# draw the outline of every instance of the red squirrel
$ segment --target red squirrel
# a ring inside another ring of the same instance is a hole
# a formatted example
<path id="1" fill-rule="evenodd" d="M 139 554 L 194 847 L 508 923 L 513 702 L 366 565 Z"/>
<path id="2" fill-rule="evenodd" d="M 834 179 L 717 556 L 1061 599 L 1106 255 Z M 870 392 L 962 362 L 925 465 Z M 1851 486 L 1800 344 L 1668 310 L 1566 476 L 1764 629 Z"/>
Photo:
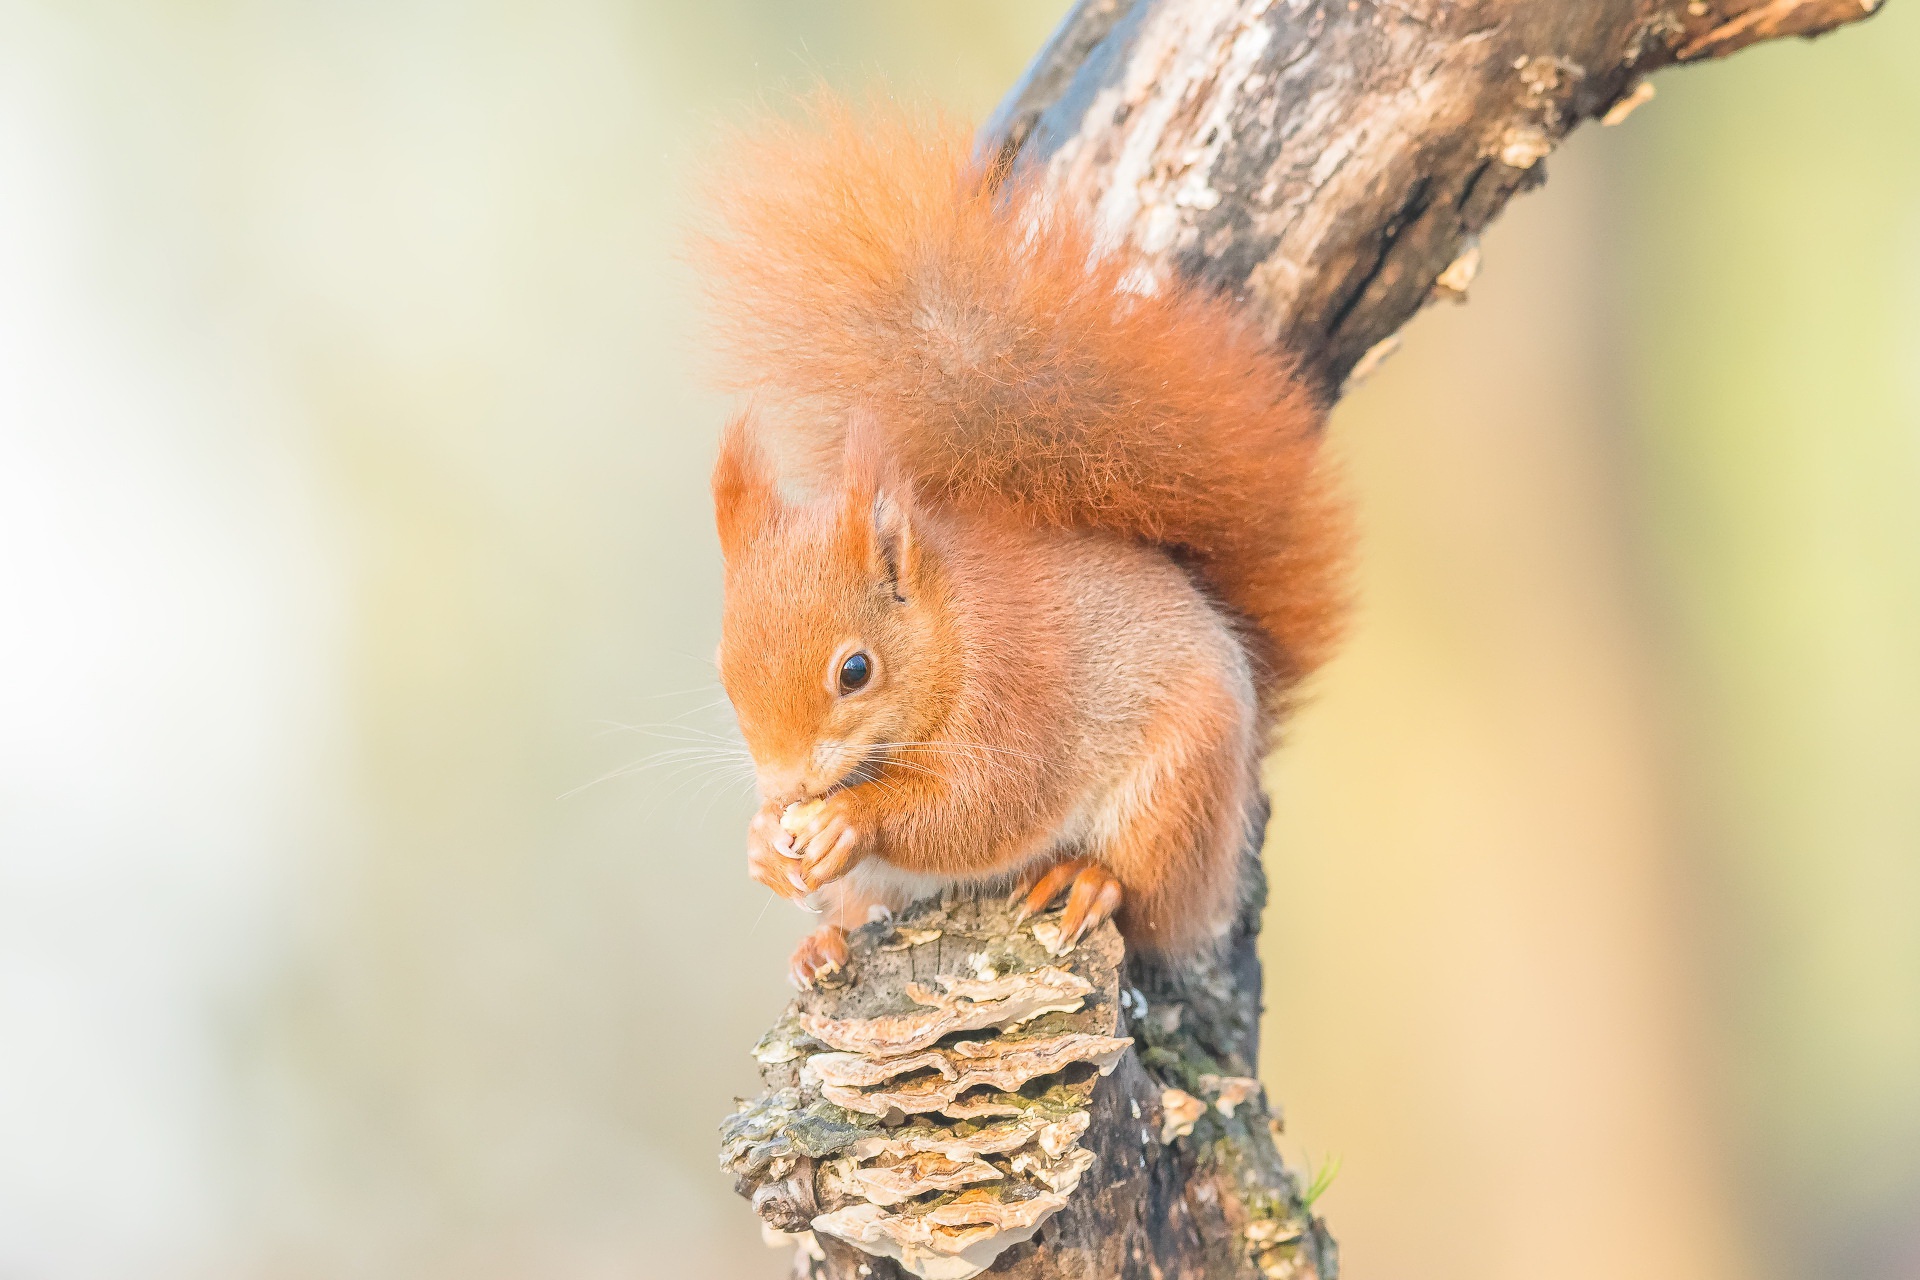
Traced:
<path id="1" fill-rule="evenodd" d="M 980 159 L 966 129 L 891 107 L 863 110 L 821 97 L 799 121 L 767 123 L 740 137 L 709 188 L 715 229 L 696 248 L 720 327 L 729 385 L 750 399 L 725 430 L 711 484 L 726 572 L 718 669 L 755 764 L 761 807 L 749 825 L 749 874 L 783 897 L 823 901 L 828 918 L 794 953 L 790 976 L 802 988 L 847 959 L 846 927 L 956 883 L 1012 889 L 1028 915 L 1066 898 L 1061 930 L 1070 941 L 1112 916 L 1131 946 L 1177 954 L 1208 945 L 1230 924 L 1259 762 L 1300 681 L 1326 657 L 1343 612 L 1347 520 L 1320 450 L 1321 408 L 1231 300 L 1142 272 L 1126 253 L 1102 249 L 1081 217 Z"/>

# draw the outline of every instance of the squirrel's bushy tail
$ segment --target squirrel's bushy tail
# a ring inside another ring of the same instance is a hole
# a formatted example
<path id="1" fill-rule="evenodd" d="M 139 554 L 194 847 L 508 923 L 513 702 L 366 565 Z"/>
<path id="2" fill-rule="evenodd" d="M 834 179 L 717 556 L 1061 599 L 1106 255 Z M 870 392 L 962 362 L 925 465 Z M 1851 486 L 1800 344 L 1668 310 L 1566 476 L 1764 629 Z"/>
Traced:
<path id="1" fill-rule="evenodd" d="M 737 139 L 709 186 L 710 231 L 696 246 L 720 325 L 729 383 L 754 394 L 757 408 L 803 457 L 838 463 L 849 421 L 863 417 L 920 495 L 958 504 L 999 507 L 1033 522 L 1112 531 L 1172 548 L 1246 623 L 1270 706 L 1325 656 L 1344 610 L 1345 510 L 1332 494 L 1319 448 L 1320 412 L 1285 364 L 1229 301 L 1180 284 L 1142 291 L 1125 254 L 1100 254 L 1083 224 L 1020 183 L 996 187 L 961 125 L 883 105 L 863 110 L 821 95 L 798 122 L 765 123 Z"/>

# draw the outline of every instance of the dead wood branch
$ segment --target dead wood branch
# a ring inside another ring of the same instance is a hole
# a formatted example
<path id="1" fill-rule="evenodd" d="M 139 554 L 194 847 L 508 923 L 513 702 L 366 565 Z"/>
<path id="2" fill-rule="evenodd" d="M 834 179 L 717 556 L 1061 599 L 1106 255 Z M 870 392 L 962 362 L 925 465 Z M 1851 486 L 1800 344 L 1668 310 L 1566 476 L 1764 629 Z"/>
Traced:
<path id="1" fill-rule="evenodd" d="M 1063 957 L 996 903 L 936 902 L 859 934 L 848 986 L 805 995 L 759 1048 L 768 1091 L 727 1121 L 723 1158 L 770 1227 L 797 1234 L 796 1273 L 824 1280 L 1000 1275 L 1038 1280 L 1241 1280 L 1335 1276 L 1335 1247 L 1274 1150 L 1275 1117 L 1254 1079 L 1262 989 L 1256 945 L 1264 887 L 1257 857 L 1264 817 L 1250 828 L 1242 918 L 1217 961 L 1172 968 L 1126 956 L 1110 927 Z M 1764 38 L 1817 35 L 1873 12 L 1876 0 L 1081 0 L 986 127 L 984 146 L 1088 212 L 1103 235 L 1138 254 L 1149 276 L 1194 278 L 1240 299 L 1329 399 L 1386 353 L 1402 324 L 1430 298 L 1465 294 L 1478 262 L 1478 236 L 1514 194 L 1543 180 L 1545 156 L 1581 120 L 1620 117 L 1650 95 L 1644 77 L 1664 66 L 1728 54 Z"/>

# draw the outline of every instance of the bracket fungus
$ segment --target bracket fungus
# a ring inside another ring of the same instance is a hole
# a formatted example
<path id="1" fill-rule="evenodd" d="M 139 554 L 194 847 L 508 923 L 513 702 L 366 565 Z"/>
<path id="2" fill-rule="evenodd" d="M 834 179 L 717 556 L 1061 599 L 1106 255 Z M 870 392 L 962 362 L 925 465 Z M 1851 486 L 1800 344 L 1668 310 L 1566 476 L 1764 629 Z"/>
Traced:
<path id="1" fill-rule="evenodd" d="M 1200 1074 L 1198 1082 L 1203 1091 L 1213 1096 L 1213 1105 L 1221 1114 L 1230 1118 L 1238 1107 L 1250 1099 L 1261 1095 L 1262 1086 L 1256 1078 L 1241 1076 L 1225 1076 L 1214 1074 Z"/>
<path id="2" fill-rule="evenodd" d="M 1161 1141 L 1166 1144 L 1191 1134 L 1196 1123 L 1205 1112 L 1207 1105 L 1183 1090 L 1169 1087 L 1162 1092 L 1162 1120 Z"/>
<path id="3" fill-rule="evenodd" d="M 1068 1202 L 1097 1157 L 1080 1143 L 1089 1126 L 1094 1083 L 1115 1068 L 1134 1042 L 1121 1032 L 1118 935 L 1108 926 L 1071 949 L 1060 948 L 1056 918 L 1016 925 L 1000 904 L 955 901 L 920 905 L 907 920 L 877 920 L 851 933 L 848 984 L 803 992 L 755 1050 L 768 1089 L 722 1125 L 723 1162 L 776 1231 L 844 1242 L 928 1280 L 967 1280 L 1035 1233 Z"/>
<path id="4" fill-rule="evenodd" d="M 896 1059 L 876 1059 L 850 1053 L 823 1053 L 807 1059 L 802 1080 L 811 1074 L 827 1099 L 849 1110 L 882 1117 L 946 1111 L 970 1095 L 984 1101 L 984 1094 L 1018 1092 L 1031 1080 L 1056 1074 L 1076 1063 L 1090 1063 L 1105 1075 L 1130 1045 L 1131 1039 L 1073 1033 L 1028 1039 L 961 1040 L 948 1049 L 934 1049 Z"/>
<path id="5" fill-rule="evenodd" d="M 1079 1009 L 1093 985 L 1072 972 L 1050 965 L 987 979 L 938 974 L 933 979 L 940 991 L 918 982 L 908 982 L 903 991 L 918 1008 L 863 1017 L 843 1017 L 827 1012 L 801 1011 L 799 1025 L 815 1039 L 836 1050 L 873 1057 L 888 1057 L 928 1048 L 944 1037 L 959 1032 L 1015 1027 L 1047 1013 L 1069 1013 Z M 863 934 L 878 927 L 883 936 L 893 930 L 888 922 L 877 922 L 858 931 Z M 899 954 L 915 953 L 918 947 L 899 948 Z"/>
<path id="6" fill-rule="evenodd" d="M 775 1240 L 794 1248 L 795 1276 L 811 1280 L 965 1280 L 987 1270 L 1014 1280 L 1080 1275 L 1132 1280 L 1175 1274 L 1244 1280 L 1331 1278 L 1333 1247 L 1274 1148 L 1271 1111 L 1255 1077 L 1249 1006 L 1260 998 L 1250 926 L 1225 939 L 1219 960 L 1169 965 L 1150 956 L 1129 956 L 1110 922 L 1063 948 L 1055 912 L 1021 922 L 1005 899 L 953 896 L 923 902 L 849 932 L 849 960 L 838 981 L 799 994 L 754 1049 L 764 1089 L 723 1121 L 721 1161 Z M 1199 1273 L 1180 1261 L 1196 1248 L 1212 1261 Z M 1248 861 L 1248 883 L 1260 889 L 1258 865 Z M 1261 903 L 1257 891 L 1246 900 L 1250 919 Z"/>

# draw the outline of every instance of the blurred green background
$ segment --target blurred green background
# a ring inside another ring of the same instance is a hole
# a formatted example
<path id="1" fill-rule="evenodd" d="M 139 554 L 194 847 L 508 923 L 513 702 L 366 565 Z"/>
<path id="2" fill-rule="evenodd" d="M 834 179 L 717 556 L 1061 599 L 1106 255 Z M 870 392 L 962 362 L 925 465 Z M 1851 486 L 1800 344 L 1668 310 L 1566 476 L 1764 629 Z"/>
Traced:
<path id="1" fill-rule="evenodd" d="M 10 1280 L 486 1280 L 776 1276 L 785 1268 L 714 1164 L 714 1123 L 755 1080 L 746 1050 L 784 1000 L 781 959 L 806 922 L 744 877 L 745 785 L 682 754 L 730 731 L 710 665 L 719 594 L 704 475 L 724 404 L 699 386 L 692 284 L 675 258 L 687 172 L 725 122 L 813 81 L 891 85 L 981 113 L 1011 82 L 1064 6 L 1011 0 L 452 3 L 0 3 L 0 1275 Z M 1900 3 L 1865 28 L 1658 77 L 1659 97 L 1618 129 L 1583 131 L 1491 234 L 1471 306 L 1431 309 L 1333 425 L 1365 525 L 1360 622 L 1276 761 L 1265 1078 L 1288 1114 L 1291 1157 L 1342 1171 L 1322 1202 L 1355 1280 L 1920 1278 L 1920 81 L 1920 11 Z"/>

